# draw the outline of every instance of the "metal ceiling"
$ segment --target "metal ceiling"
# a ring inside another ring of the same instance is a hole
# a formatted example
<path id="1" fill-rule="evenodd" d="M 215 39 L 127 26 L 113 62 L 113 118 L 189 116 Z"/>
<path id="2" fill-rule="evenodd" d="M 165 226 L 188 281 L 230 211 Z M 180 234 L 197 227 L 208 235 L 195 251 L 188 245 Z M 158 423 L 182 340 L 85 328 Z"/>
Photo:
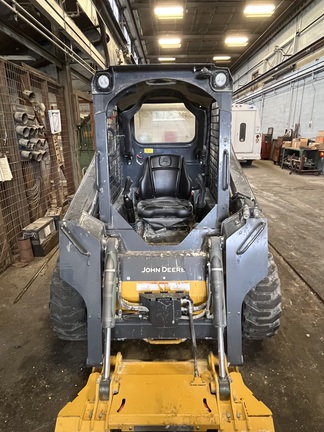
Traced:
<path id="1" fill-rule="evenodd" d="M 184 17 L 180 20 L 158 20 L 153 11 L 156 4 L 176 2 L 169 0 L 115 0 L 120 12 L 119 24 L 113 15 L 109 0 L 89 0 L 95 11 L 94 17 L 87 15 L 79 6 L 86 1 L 66 0 L 61 1 L 47 0 L 0 0 L 0 55 L 30 55 L 34 60 L 24 61 L 36 68 L 52 63 L 62 68 L 62 63 L 67 60 L 80 73 L 89 79 L 93 70 L 104 67 L 108 60 L 103 47 L 103 38 L 99 33 L 103 23 L 108 28 L 121 50 L 125 53 L 126 41 L 122 31 L 125 26 L 131 38 L 133 47 L 141 63 L 156 63 L 161 56 L 174 56 L 177 62 L 212 62 L 215 55 L 231 55 L 231 61 L 222 64 L 231 68 L 233 72 L 255 51 L 261 47 L 290 21 L 302 9 L 308 6 L 313 0 L 289 0 L 275 1 L 276 7 L 275 13 L 270 18 L 247 18 L 242 14 L 247 1 L 243 0 L 232 1 L 222 0 L 190 1 L 178 0 L 184 7 Z M 247 47 L 225 47 L 224 39 L 231 32 L 244 33 L 250 38 Z M 182 40 L 180 49 L 162 49 L 158 43 L 158 37 L 165 36 L 179 36 Z M 70 30 L 64 25 L 59 24 L 61 18 L 56 14 L 53 3 L 64 12 L 72 25 L 81 32 L 78 36 L 75 29 Z M 83 34 L 87 42 L 83 45 L 79 35 Z M 128 57 L 128 61 L 133 61 L 132 56 Z"/>
<path id="2" fill-rule="evenodd" d="M 130 7 L 135 17 L 142 43 L 145 49 L 146 60 L 150 62 L 158 62 L 158 57 L 165 56 L 175 57 L 177 62 L 212 62 L 215 55 L 230 55 L 231 59 L 225 65 L 236 69 L 251 50 L 261 47 L 267 41 L 268 33 L 272 36 L 291 20 L 300 9 L 310 3 L 306 1 L 297 1 L 287 0 L 274 2 L 276 6 L 275 12 L 270 18 L 246 18 L 242 12 L 248 1 L 243 0 L 231 1 L 224 0 L 192 1 L 177 1 L 176 3 L 182 3 L 185 11 L 183 20 L 159 20 L 154 14 L 154 8 L 157 4 L 166 3 L 162 0 L 120 0 L 120 3 L 127 11 Z M 227 47 L 224 42 L 226 36 L 232 33 L 243 33 L 248 36 L 249 40 L 247 47 Z M 158 38 L 162 36 L 179 36 L 182 40 L 181 49 L 163 49 L 158 45 Z"/>

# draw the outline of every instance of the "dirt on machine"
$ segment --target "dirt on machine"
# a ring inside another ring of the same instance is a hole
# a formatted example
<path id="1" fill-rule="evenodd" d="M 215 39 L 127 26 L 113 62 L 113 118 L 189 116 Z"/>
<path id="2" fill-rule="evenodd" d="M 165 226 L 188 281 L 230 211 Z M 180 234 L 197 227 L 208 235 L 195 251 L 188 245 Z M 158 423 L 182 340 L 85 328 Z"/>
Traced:
<path id="1" fill-rule="evenodd" d="M 87 365 L 94 367 L 88 381 L 76 398 L 62 409 L 57 418 L 55 432 L 178 431 L 274 432 L 272 412 L 245 386 L 238 368 L 243 363 L 242 338 L 261 340 L 275 335 L 279 327 L 281 310 L 280 284 L 276 265 L 268 249 L 268 230 L 267 223 L 231 147 L 232 79 L 228 69 L 209 64 L 112 66 L 95 74 L 92 84 L 94 109 L 96 152 L 60 226 L 60 256 L 51 287 L 50 311 L 53 328 L 61 339 L 74 341 L 87 339 L 88 348 Z"/>

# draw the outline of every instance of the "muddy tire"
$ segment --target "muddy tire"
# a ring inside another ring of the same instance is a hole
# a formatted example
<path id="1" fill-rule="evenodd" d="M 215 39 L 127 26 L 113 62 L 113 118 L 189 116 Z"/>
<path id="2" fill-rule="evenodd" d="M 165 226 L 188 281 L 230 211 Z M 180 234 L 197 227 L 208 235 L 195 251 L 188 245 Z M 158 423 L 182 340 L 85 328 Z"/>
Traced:
<path id="1" fill-rule="evenodd" d="M 50 317 L 53 328 L 59 339 L 71 341 L 79 341 L 87 339 L 87 317 L 85 304 L 80 294 L 68 284 L 60 278 L 58 262 L 54 270 L 50 290 Z"/>
<path id="2" fill-rule="evenodd" d="M 274 336 L 278 331 L 280 324 L 280 318 L 282 309 L 281 300 L 281 294 L 280 281 L 276 264 L 275 263 L 272 254 L 269 253 L 268 260 L 268 276 L 265 278 L 250 291 L 246 296 L 243 303 L 243 319 L 242 326 L 243 338 L 251 340 L 262 340 Z"/>

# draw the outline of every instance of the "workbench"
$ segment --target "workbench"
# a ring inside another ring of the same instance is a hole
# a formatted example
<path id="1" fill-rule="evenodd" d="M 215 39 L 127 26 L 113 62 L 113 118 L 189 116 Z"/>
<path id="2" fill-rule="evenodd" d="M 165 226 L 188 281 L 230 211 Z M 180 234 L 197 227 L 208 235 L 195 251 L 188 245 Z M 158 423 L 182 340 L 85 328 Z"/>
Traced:
<path id="1" fill-rule="evenodd" d="M 320 174 L 319 163 L 320 158 L 319 151 L 314 149 L 305 148 L 305 147 L 300 148 L 286 147 L 281 147 L 281 168 L 288 167 L 291 171 L 299 174 L 308 173 L 316 174 Z"/>

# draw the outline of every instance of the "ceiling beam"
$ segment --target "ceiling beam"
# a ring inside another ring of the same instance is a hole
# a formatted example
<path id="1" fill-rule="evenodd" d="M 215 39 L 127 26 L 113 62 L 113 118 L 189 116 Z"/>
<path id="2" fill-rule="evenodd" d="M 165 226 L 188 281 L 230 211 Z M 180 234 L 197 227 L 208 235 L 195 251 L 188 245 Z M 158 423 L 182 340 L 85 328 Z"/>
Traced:
<path id="1" fill-rule="evenodd" d="M 88 77 L 84 75 L 78 70 L 76 69 L 78 65 L 72 64 L 70 64 L 71 70 L 71 74 L 76 78 L 85 83 L 89 85 L 91 82 L 92 77 Z"/>
<path id="2" fill-rule="evenodd" d="M 59 30 L 96 64 L 101 68 L 105 68 L 105 60 L 103 57 L 91 42 L 87 39 L 82 31 L 78 28 L 74 22 L 62 8 L 53 0 L 29 0 L 50 22 L 54 22 Z"/>
<path id="3" fill-rule="evenodd" d="M 304 48 L 281 63 L 277 65 L 248 83 L 248 84 L 244 85 L 237 90 L 233 94 L 236 96 L 247 90 L 252 86 L 267 79 L 267 78 L 271 77 L 272 80 L 275 79 L 276 74 L 278 74 L 284 70 L 287 73 L 293 70 L 292 66 L 298 61 L 300 61 L 324 47 L 324 35 L 321 38 Z"/>
<path id="4" fill-rule="evenodd" d="M 62 69 L 63 67 L 63 62 L 55 56 L 46 50 L 41 46 L 27 36 L 22 34 L 18 30 L 14 30 L 8 27 L 1 21 L 0 31 L 26 47 L 37 54 L 41 57 L 47 60 Z"/>

